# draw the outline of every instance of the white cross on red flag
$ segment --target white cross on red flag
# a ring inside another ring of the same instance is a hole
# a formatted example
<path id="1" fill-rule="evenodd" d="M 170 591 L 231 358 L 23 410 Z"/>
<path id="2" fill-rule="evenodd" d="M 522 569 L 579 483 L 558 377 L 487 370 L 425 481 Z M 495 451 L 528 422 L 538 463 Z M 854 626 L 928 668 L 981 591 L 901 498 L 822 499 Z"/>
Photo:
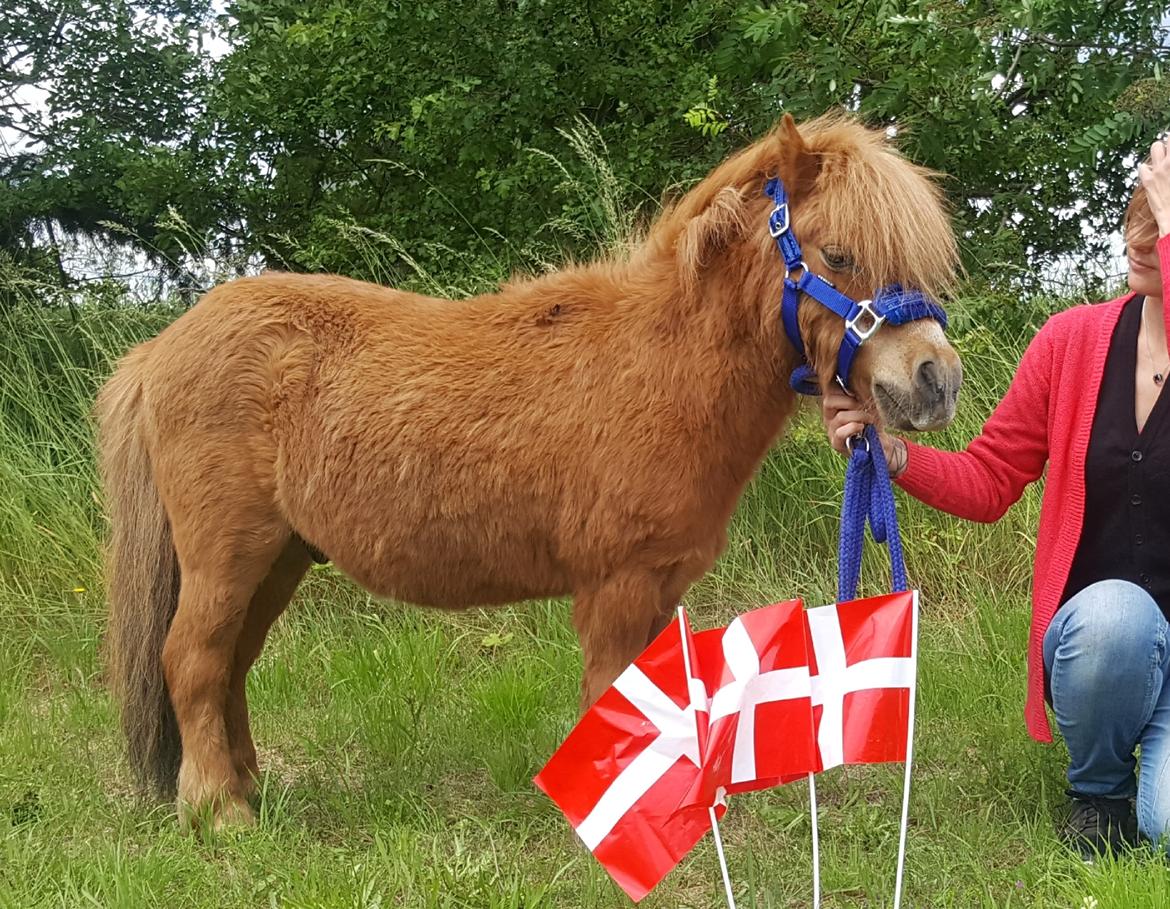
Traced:
<path id="1" fill-rule="evenodd" d="M 688 805 L 710 805 L 722 802 L 722 795 L 777 785 L 783 779 L 805 774 L 816 761 L 809 663 L 801 600 L 792 600 L 742 614 L 723 629 L 702 632 L 695 636 L 698 672 L 708 695 L 708 730 L 699 782 L 684 802 Z"/>
<path id="2" fill-rule="evenodd" d="M 681 610 L 679 620 L 667 627 L 585 714 L 534 781 L 563 811 L 586 846 L 632 899 L 641 900 L 711 827 L 709 805 L 722 814 L 724 794 L 776 786 L 843 763 L 869 763 L 905 760 L 912 689 L 915 683 L 913 612 L 917 594 L 907 592 L 806 610 L 797 599 L 743 614 L 726 627 L 692 635 Z"/>
<path id="3" fill-rule="evenodd" d="M 534 781 L 560 808 L 581 839 L 624 891 L 636 902 L 646 895 L 712 826 L 706 809 L 678 812 L 681 799 L 698 780 L 706 717 L 697 715 L 685 666 L 694 659 L 683 660 L 682 640 L 690 640 L 689 628 L 682 617 L 669 625 L 589 709 Z M 696 685 L 696 701 L 706 701 Z"/>
<path id="4" fill-rule="evenodd" d="M 916 668 L 913 653 L 913 615 L 916 592 L 904 592 L 811 609 L 806 612 L 811 647 L 812 697 L 820 759 L 817 771 L 840 765 L 903 761 L 906 755 L 911 689 L 916 685 Z"/>

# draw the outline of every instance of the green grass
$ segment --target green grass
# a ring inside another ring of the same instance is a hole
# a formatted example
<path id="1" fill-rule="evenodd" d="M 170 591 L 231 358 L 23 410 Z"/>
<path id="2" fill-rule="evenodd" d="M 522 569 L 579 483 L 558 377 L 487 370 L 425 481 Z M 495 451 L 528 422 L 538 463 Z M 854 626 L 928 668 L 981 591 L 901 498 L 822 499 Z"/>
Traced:
<path id="1" fill-rule="evenodd" d="M 621 907 L 629 903 L 576 840 L 560 814 L 529 782 L 574 722 L 580 659 L 564 602 L 540 602 L 501 610 L 448 614 L 377 602 L 330 569 L 315 570 L 276 630 L 248 683 L 264 774 L 260 827 L 201 840 L 180 834 L 171 809 L 136 797 L 121 755 L 114 707 L 103 686 L 99 649 L 104 611 L 96 546 L 101 534 L 87 414 L 94 389 L 119 351 L 163 325 L 168 314 L 82 307 L 77 324 L 25 313 L 0 323 L 0 907 Z M 1053 832 L 1063 801 L 1063 749 L 1031 743 L 1022 725 L 1028 578 L 1039 496 L 1033 491 L 995 527 L 966 525 L 901 499 L 910 575 L 923 592 L 921 694 L 905 905 L 916 907 L 1162 907 L 1170 904 L 1170 874 L 1159 860 L 1132 858 L 1087 868 L 1068 856 Z M 695 625 L 709 628 L 737 612 L 797 593 L 813 603 L 830 600 L 835 578 L 835 532 L 844 462 L 830 453 L 811 409 L 769 459 L 736 514 L 728 551 L 714 572 L 687 596 Z M 832 770 L 819 780 L 826 908 L 890 905 L 902 771 L 896 766 Z M 723 827 L 741 907 L 810 906 L 810 853 L 806 787 L 797 785 L 736 798 Z M 958 338 L 969 378 L 956 424 L 936 441 L 958 447 L 974 433 L 1006 385 L 1023 341 L 967 329 Z M 644 904 L 649 907 L 715 907 L 723 904 L 713 846 L 707 838 Z M 871 593 L 884 588 L 886 572 L 877 553 L 869 553 L 864 579 Z"/>

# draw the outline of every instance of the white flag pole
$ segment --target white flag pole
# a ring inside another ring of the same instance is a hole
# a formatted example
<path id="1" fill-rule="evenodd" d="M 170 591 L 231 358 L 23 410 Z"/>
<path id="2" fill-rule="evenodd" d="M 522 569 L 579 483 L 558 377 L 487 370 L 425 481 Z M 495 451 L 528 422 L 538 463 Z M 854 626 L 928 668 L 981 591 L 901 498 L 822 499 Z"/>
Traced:
<path id="1" fill-rule="evenodd" d="M 709 806 L 709 815 L 727 899 L 729 909 L 736 909 L 716 814 L 714 806 Z M 697 723 L 697 707 L 694 703 L 692 680 L 693 680 L 687 636 L 684 607 L 680 604 L 677 608 L 677 612 L 685 671 L 687 682 L 688 698 L 696 709 L 696 725 Z"/>
<path id="2" fill-rule="evenodd" d="M 821 897 L 819 847 L 818 814 L 815 779 L 815 774 L 810 772 L 808 776 L 810 803 L 810 810 L 812 841 L 812 859 L 814 900 L 813 905 L 814 909 L 820 909 Z"/>
<path id="3" fill-rule="evenodd" d="M 910 689 L 909 700 L 909 711 L 905 763 L 903 800 L 900 827 L 894 903 L 894 909 L 900 909 L 905 859 L 912 768 L 917 680 L 917 654 L 919 609 L 918 592 L 913 591 L 911 655 L 915 671 L 914 684 Z"/>
<path id="4" fill-rule="evenodd" d="M 735 903 L 719 830 L 715 807 L 710 806 L 709 813 L 714 839 L 722 873 L 724 886 L 729 909 L 736 909 Z"/>

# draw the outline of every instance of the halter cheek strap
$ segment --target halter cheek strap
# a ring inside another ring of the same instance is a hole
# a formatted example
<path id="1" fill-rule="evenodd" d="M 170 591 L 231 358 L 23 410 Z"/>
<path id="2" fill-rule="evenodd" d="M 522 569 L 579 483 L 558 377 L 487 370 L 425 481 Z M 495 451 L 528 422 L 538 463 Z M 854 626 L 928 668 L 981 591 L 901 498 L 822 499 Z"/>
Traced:
<path id="1" fill-rule="evenodd" d="M 907 290 L 897 283 L 881 288 L 872 299 L 856 301 L 838 291 L 833 284 L 810 270 L 804 262 L 801 247 L 791 227 L 787 193 L 779 177 L 767 181 L 765 192 L 775 203 L 769 218 L 769 231 L 775 240 L 786 267 L 780 317 L 787 336 L 803 361 L 794 371 L 790 381 L 794 390 L 807 395 L 819 394 L 816 375 L 808 361 L 806 348 L 799 328 L 798 315 L 801 295 L 806 294 L 831 310 L 845 321 L 845 331 L 838 351 L 836 380 L 843 390 L 849 391 L 849 377 L 858 349 L 886 322 L 897 325 L 923 318 L 933 318 L 946 328 L 947 318 L 944 309 L 917 290 Z"/>

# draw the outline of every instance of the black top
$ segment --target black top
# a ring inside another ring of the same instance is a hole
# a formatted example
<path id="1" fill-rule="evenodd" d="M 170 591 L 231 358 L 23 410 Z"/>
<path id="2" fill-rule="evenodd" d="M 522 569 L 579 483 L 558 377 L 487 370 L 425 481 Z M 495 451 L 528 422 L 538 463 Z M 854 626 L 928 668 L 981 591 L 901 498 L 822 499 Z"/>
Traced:
<path id="1" fill-rule="evenodd" d="M 1170 433 L 1167 429 L 1168 392 L 1160 393 L 1141 433 L 1137 432 L 1135 412 L 1135 376 L 1143 297 L 1135 296 L 1124 308 L 1111 339 L 1090 436 L 1085 468 L 1086 493 L 1083 528 L 1061 604 L 1090 584 L 1103 579 L 1125 579 L 1146 588 L 1170 620 Z"/>

